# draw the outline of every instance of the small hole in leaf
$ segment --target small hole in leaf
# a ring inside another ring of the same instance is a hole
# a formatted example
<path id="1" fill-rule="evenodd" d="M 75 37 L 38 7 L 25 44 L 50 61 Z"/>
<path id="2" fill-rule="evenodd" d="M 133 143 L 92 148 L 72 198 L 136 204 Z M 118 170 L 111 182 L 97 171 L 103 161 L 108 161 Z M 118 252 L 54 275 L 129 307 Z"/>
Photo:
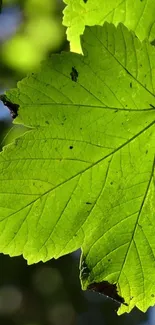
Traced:
<path id="1" fill-rule="evenodd" d="M 3 103 L 6 107 L 7 106 L 11 114 L 12 119 L 15 119 L 18 115 L 18 113 L 19 105 L 11 102 L 12 101 L 7 100 L 7 99 L 6 95 L 2 95 L 1 94 L 0 99 Z"/>
<path id="2" fill-rule="evenodd" d="M 72 70 L 70 74 L 72 81 L 77 82 L 78 77 L 78 73 L 75 67 L 72 67 Z"/>
<path id="3" fill-rule="evenodd" d="M 73 149 L 73 146 L 69 146 L 69 149 Z"/>
<path id="4" fill-rule="evenodd" d="M 86 202 L 87 205 L 93 204 L 90 202 Z"/>

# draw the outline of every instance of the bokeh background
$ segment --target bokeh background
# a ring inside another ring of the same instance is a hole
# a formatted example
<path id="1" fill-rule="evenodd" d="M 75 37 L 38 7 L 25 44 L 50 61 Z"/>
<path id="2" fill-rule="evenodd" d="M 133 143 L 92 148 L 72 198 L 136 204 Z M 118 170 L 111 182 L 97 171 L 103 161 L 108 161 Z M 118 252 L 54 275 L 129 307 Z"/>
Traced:
<path id="1" fill-rule="evenodd" d="M 79 251 L 56 260 L 52 260 L 46 263 L 38 263 L 29 267 L 22 256 L 12 258 L 6 255 L 0 254 L 0 325 L 104 325 L 121 324 L 130 325 L 155 325 L 155 308 L 151 308 L 144 314 L 136 309 L 129 314 L 117 316 L 116 311 L 118 307 L 116 303 L 105 297 L 94 292 L 82 292 L 79 279 L 79 265 L 80 251 Z M 45 60 L 51 53 L 60 53 L 62 50 L 69 51 L 69 45 L 66 39 L 65 29 L 62 25 L 62 13 L 64 6 L 62 0 L 4 0 L 0 2 L 1 6 L 0 21 L 0 93 L 4 93 L 8 89 L 16 86 L 16 82 L 24 77 L 29 72 L 36 71 L 41 61 Z M 9 110 L 0 102 L 0 150 L 8 143 L 23 132 L 23 126 L 13 126 L 11 116 Z"/>

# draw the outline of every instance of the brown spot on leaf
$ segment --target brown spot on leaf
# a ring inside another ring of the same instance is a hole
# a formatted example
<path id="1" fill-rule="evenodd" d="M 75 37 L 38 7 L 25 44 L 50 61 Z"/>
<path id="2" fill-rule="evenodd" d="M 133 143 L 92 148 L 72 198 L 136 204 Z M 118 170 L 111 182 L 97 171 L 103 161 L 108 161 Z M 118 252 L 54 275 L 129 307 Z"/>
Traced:
<path id="1" fill-rule="evenodd" d="M 125 304 L 124 298 L 119 295 L 117 291 L 117 287 L 116 284 L 112 284 L 107 281 L 102 281 L 104 282 L 97 283 L 95 282 L 89 285 L 88 288 L 90 290 L 98 292 L 107 296 L 119 303 L 121 303 L 127 306 L 129 305 L 126 302 Z"/>

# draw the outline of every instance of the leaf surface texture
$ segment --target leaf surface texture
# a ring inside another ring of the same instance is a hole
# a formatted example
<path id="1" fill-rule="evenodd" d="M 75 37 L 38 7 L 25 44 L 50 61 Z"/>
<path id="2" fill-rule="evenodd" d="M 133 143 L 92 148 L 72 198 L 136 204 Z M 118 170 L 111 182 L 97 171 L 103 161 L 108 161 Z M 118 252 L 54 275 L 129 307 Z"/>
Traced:
<path id="1" fill-rule="evenodd" d="M 155 241 L 154 237 L 155 221 L 154 194 L 155 118 L 155 50 L 146 40 L 142 43 L 121 24 L 116 28 L 111 24 L 104 23 L 104 26 L 87 27 L 82 38 L 82 47 L 84 55 L 69 53 L 54 55 L 47 61 L 43 63 L 39 72 L 31 75 L 19 82 L 17 88 L 6 93 L 8 101 L 19 105 L 18 116 L 15 121 L 29 127 L 29 131 L 4 148 L 0 156 L 0 251 L 13 256 L 22 254 L 31 263 L 49 260 L 82 248 L 81 269 L 81 281 L 84 289 L 95 282 L 99 283 L 105 281 L 117 285 L 118 292 L 128 306 L 122 304 L 118 313 L 128 312 L 135 306 L 144 311 L 155 302 L 154 286 L 155 282 Z"/>

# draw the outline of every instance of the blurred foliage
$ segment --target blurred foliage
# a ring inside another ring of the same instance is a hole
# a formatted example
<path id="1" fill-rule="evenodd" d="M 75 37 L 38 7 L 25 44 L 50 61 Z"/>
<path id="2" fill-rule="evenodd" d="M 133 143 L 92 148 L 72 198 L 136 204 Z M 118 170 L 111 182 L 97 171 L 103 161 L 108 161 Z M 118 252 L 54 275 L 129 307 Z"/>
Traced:
<path id="1" fill-rule="evenodd" d="M 64 6 L 62 0 L 3 0 L 2 5 L 2 12 L 0 15 L 0 62 L 1 66 L 0 83 L 0 89 L 7 89 L 15 86 L 17 81 L 21 79 L 29 72 L 36 70 L 39 66 L 41 61 L 45 60 L 52 52 L 59 52 L 66 47 L 67 41 L 66 43 L 65 29 L 62 25 L 62 11 Z M 0 127 L 0 140 L 3 145 L 10 143 L 15 138 L 20 135 L 24 131 L 22 126 L 15 125 L 11 128 L 11 124 L 4 123 Z M 2 112 L 2 105 L 0 109 Z M 8 136 L 6 133 L 9 131 Z"/>
<path id="2" fill-rule="evenodd" d="M 11 258 L 6 255 L 0 255 L 1 274 L 0 281 L 0 324 L 5 325 L 55 325 L 109 325 L 113 324 L 117 325 L 137 325 L 147 320 L 147 314 L 144 314 L 137 310 L 132 311 L 130 314 L 125 314 L 119 317 L 117 316 L 116 312 L 118 304 L 107 298 L 94 292 L 82 292 L 80 285 L 79 277 L 79 254 L 67 255 L 57 260 L 52 260 L 45 263 L 40 263 L 28 266 L 25 260 L 21 257 L 17 257 Z"/>
<path id="3" fill-rule="evenodd" d="M 41 61 L 45 59 L 50 52 L 55 52 L 60 51 L 65 41 L 65 29 L 62 25 L 62 13 L 63 5 L 62 1 L 54 0 L 29 0 L 13 1 L 5 0 L 3 3 L 2 14 L 8 6 L 14 5 L 18 6 L 19 11 L 21 16 L 21 21 L 19 25 L 16 29 L 16 33 L 10 37 L 1 44 L 1 54 L 3 63 L 8 67 L 17 71 L 19 71 L 25 74 L 30 71 L 32 71 L 38 67 Z"/>

